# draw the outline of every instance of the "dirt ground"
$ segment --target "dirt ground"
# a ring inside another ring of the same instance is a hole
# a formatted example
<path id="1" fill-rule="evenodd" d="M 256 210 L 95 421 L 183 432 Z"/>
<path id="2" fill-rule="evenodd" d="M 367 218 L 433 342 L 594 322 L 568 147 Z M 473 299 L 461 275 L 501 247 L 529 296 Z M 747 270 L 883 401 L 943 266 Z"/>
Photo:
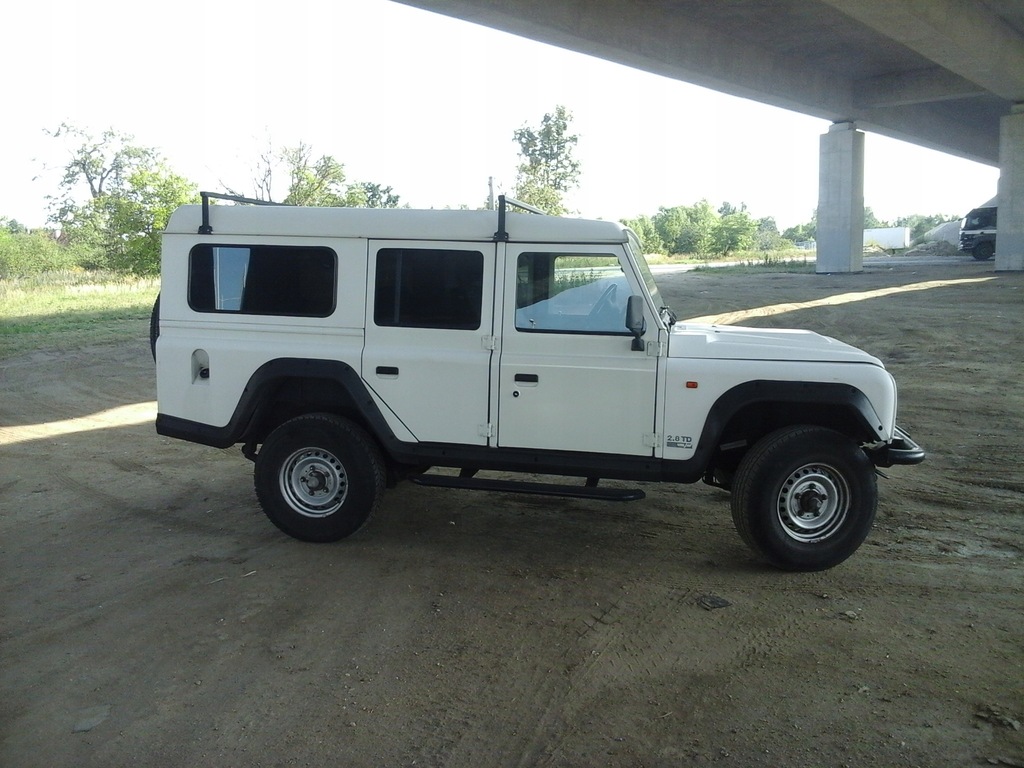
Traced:
<path id="1" fill-rule="evenodd" d="M 900 423 L 930 452 L 926 464 L 886 469 L 876 527 L 854 558 L 824 574 L 790 574 L 765 568 L 746 550 L 731 525 L 728 494 L 708 486 L 644 486 L 648 499 L 625 505 L 401 486 L 389 491 L 377 516 L 358 536 L 334 545 L 305 545 L 280 534 L 260 513 L 252 488 L 250 463 L 239 454 L 157 437 L 153 429 L 154 376 L 143 326 L 136 343 L 8 358 L 0 369 L 0 766 L 693 766 L 1024 766 L 1024 387 L 1024 274 L 995 273 L 993 264 L 952 257 L 939 265 L 893 260 L 851 276 L 683 273 L 662 276 L 663 292 L 682 318 L 718 314 L 751 325 L 805 327 L 849 341 L 882 358 L 901 384 Z M 722 598 L 728 606 L 706 609 L 704 596 Z"/>

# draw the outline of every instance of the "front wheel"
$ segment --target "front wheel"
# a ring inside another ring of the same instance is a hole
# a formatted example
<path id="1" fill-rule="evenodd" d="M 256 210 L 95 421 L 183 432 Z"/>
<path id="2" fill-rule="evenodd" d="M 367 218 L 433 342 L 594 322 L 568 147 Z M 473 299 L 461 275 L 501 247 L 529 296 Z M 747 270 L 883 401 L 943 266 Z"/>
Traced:
<path id="1" fill-rule="evenodd" d="M 796 571 L 814 571 L 827 569 L 841 563 L 854 553 L 865 539 L 873 523 L 877 506 L 877 486 L 874 465 L 853 440 L 832 430 L 811 426 L 797 426 L 775 431 L 756 444 L 739 465 L 733 486 L 732 511 L 735 526 L 748 546 L 778 568 Z"/>
<path id="2" fill-rule="evenodd" d="M 257 497 L 268 518 L 281 530 L 297 539 L 313 542 L 336 541 L 355 533 L 367 521 L 379 502 L 384 490 L 385 472 L 379 450 L 366 433 L 351 421 L 329 414 L 307 414 L 287 421 L 270 434 L 256 457 L 254 480 Z"/>
<path id="3" fill-rule="evenodd" d="M 993 257 L 995 252 L 995 247 L 993 242 L 989 241 L 985 241 L 976 245 L 972 251 L 972 255 L 975 260 L 984 261 Z"/>

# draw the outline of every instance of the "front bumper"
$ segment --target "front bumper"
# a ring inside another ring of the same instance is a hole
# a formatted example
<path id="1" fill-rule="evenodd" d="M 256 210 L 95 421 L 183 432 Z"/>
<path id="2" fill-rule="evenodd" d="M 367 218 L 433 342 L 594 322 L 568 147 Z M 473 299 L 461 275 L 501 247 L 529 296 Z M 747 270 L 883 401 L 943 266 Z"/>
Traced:
<path id="1" fill-rule="evenodd" d="M 866 452 L 876 467 L 889 467 L 895 465 L 914 465 L 923 462 L 926 455 L 924 450 L 903 430 L 897 426 L 892 441 L 867 448 Z"/>

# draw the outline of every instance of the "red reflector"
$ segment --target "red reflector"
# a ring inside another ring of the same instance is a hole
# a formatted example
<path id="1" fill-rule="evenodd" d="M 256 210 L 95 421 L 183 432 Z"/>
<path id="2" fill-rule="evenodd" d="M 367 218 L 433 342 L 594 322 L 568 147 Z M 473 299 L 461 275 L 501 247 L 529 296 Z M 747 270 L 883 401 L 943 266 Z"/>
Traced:
<path id="1" fill-rule="evenodd" d="M 694 389 L 698 388 L 698 382 L 694 381 L 687 381 L 685 385 L 687 389 Z"/>

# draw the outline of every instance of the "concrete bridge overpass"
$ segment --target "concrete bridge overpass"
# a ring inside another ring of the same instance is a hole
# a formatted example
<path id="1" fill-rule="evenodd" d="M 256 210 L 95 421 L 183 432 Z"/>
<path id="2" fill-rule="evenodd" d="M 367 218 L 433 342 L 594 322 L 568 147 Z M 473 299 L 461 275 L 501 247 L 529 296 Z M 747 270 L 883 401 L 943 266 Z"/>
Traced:
<path id="1" fill-rule="evenodd" d="M 864 129 L 1000 167 L 996 270 L 1024 270 L 1024 0 L 658 0 L 398 0 L 408 4 L 760 102 L 831 120 L 833 124 L 820 141 L 818 228 L 818 269 L 822 272 L 860 271 L 862 249 Z"/>

